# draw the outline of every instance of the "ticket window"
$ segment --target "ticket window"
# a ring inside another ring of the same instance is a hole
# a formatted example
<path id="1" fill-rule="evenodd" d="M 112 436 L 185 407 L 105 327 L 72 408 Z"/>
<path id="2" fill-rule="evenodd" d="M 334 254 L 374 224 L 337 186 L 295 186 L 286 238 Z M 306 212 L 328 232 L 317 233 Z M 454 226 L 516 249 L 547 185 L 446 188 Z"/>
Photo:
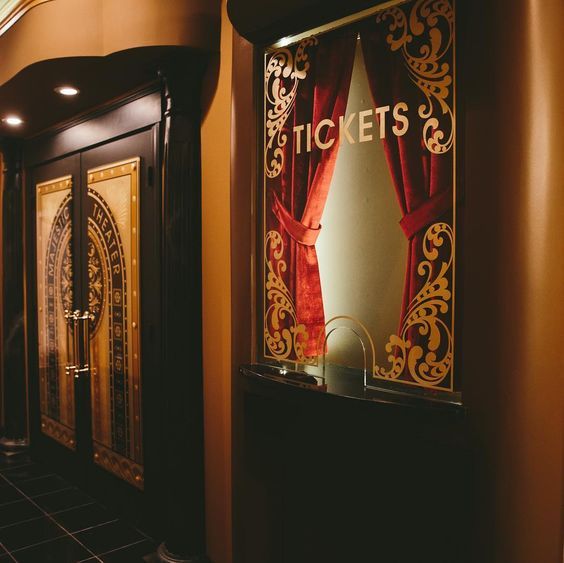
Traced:
<path id="1" fill-rule="evenodd" d="M 329 373 L 359 374 L 367 388 L 383 388 L 435 396 L 458 402 L 460 382 L 456 372 L 455 314 L 456 304 L 456 106 L 454 6 L 448 2 L 427 9 L 422 2 L 411 1 L 375 8 L 315 30 L 284 39 L 264 49 L 262 108 L 261 167 L 258 195 L 256 325 L 258 362 L 300 370 L 322 378 Z"/>

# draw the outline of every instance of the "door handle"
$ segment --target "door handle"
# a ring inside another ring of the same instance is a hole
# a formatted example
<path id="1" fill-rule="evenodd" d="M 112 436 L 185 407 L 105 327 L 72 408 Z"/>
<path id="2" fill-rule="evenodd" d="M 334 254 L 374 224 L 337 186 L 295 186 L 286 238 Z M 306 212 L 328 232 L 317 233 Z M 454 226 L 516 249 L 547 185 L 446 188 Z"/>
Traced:
<path id="1" fill-rule="evenodd" d="M 79 331 L 82 337 L 81 363 L 75 370 L 75 378 L 79 378 L 82 373 L 86 374 L 90 372 L 90 341 L 89 331 L 90 333 L 89 321 L 94 319 L 94 315 L 87 310 L 82 313 L 79 310 L 75 311 L 77 324 L 80 322 L 81 326 Z M 78 344 L 80 339 L 75 339 Z M 80 344 L 76 347 L 80 349 Z"/>
<path id="2" fill-rule="evenodd" d="M 78 369 L 77 362 L 78 357 L 77 350 L 77 340 L 76 336 L 77 326 L 77 311 L 72 312 L 66 309 L 64 312 L 64 317 L 67 323 L 66 339 L 67 349 L 66 348 L 67 355 L 67 362 L 65 366 L 65 372 L 68 377 L 73 373 L 76 378 L 76 370 Z"/>
<path id="3" fill-rule="evenodd" d="M 94 319 L 94 315 L 88 311 L 81 312 L 80 310 L 71 311 L 65 310 L 64 317 L 68 323 L 67 338 L 67 363 L 65 367 L 65 373 L 70 376 L 72 373 L 77 380 L 82 373 L 88 373 L 90 369 L 89 321 Z M 72 351 L 72 360 L 71 357 L 71 349 Z"/>

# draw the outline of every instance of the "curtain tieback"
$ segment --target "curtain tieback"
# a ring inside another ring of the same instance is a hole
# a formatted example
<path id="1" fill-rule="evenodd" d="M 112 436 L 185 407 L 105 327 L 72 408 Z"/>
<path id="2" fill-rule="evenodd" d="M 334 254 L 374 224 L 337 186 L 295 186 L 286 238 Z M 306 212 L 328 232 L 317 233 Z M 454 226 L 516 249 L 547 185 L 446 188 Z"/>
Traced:
<path id="1" fill-rule="evenodd" d="M 452 190 L 447 190 L 436 193 L 432 196 L 416 209 L 406 214 L 400 221 L 400 225 L 407 238 L 410 239 L 423 229 L 437 220 L 452 207 Z"/>
<path id="2" fill-rule="evenodd" d="M 307 246 L 314 246 L 321 230 L 321 225 L 317 228 L 310 228 L 295 219 L 291 215 L 280 201 L 276 195 L 273 211 L 290 237 L 298 243 Z"/>

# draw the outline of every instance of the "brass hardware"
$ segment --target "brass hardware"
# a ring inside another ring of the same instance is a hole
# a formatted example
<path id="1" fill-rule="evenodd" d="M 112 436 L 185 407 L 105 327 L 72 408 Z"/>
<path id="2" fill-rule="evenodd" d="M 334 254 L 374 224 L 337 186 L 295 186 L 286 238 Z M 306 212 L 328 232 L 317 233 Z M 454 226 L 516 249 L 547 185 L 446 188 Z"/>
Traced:
<path id="1" fill-rule="evenodd" d="M 42 433 L 70 449 L 75 449 L 69 439 L 75 439 L 75 405 L 74 370 L 79 360 L 75 355 L 73 307 L 73 268 L 72 221 L 73 181 L 72 176 L 68 175 L 35 185 L 36 203 L 35 220 L 36 224 L 37 306 L 39 374 L 40 378 L 39 400 L 41 417 L 43 422 Z M 55 359 L 53 363 L 46 361 L 47 357 Z"/>
<path id="2" fill-rule="evenodd" d="M 89 302 L 84 304 L 95 316 L 95 321 L 90 323 L 91 352 L 90 377 L 92 404 L 92 436 L 99 449 L 97 463 L 107 471 L 141 489 L 143 481 L 135 482 L 134 475 L 142 475 L 143 448 L 142 441 L 142 407 L 140 374 L 141 366 L 141 330 L 139 268 L 142 261 L 139 245 L 140 224 L 139 217 L 141 196 L 139 190 L 140 158 L 133 157 L 120 162 L 107 164 L 88 172 L 87 196 L 89 203 L 88 243 L 94 252 L 88 257 L 89 272 L 88 285 Z M 112 450 L 112 432 L 122 431 L 129 439 L 128 446 L 121 456 Z M 112 374 L 123 374 L 126 392 L 118 397 L 119 390 L 113 386 Z M 122 409 L 128 422 L 123 428 L 115 415 Z M 120 217 L 126 218 L 122 223 L 115 220 Z"/>
<path id="3" fill-rule="evenodd" d="M 87 310 L 82 313 L 79 311 L 75 311 L 78 313 L 77 320 L 81 321 L 82 351 L 82 364 L 76 371 L 77 375 L 74 377 L 79 377 L 81 373 L 89 374 L 90 370 L 90 353 L 89 334 L 90 330 L 89 322 L 94 319 L 94 315 Z"/>
<path id="4" fill-rule="evenodd" d="M 76 312 L 72 312 L 65 308 L 64 317 L 67 322 L 66 340 L 67 362 L 65 368 L 65 374 L 69 377 L 72 375 L 76 376 L 77 365 L 76 364 L 77 359 L 76 342 L 76 325 L 77 321 L 76 316 Z"/>
<path id="5" fill-rule="evenodd" d="M 72 312 L 65 310 L 65 318 L 71 329 L 67 333 L 67 347 L 68 361 L 65 369 L 66 375 L 74 374 L 75 379 L 80 378 L 80 374 L 85 373 L 89 373 L 90 369 L 89 365 L 90 361 L 89 330 L 89 321 L 94 319 L 94 315 L 88 311 L 81 312 L 79 309 Z M 72 361 L 69 353 L 72 348 Z M 72 331 L 72 344 L 70 341 L 70 335 Z"/>

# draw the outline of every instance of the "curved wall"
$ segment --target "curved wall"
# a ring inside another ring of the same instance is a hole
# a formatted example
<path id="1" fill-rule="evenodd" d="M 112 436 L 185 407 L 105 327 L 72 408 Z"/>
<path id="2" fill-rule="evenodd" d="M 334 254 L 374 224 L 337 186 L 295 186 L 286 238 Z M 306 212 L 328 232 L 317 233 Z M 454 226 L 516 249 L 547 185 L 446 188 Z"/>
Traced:
<path id="1" fill-rule="evenodd" d="M 204 86 L 204 104 L 207 110 L 202 122 L 201 136 L 202 150 L 202 273 L 204 408 L 206 487 L 206 522 L 207 556 L 215 563 L 228 563 L 232 562 L 231 513 L 232 508 L 231 455 L 231 322 L 230 231 L 230 145 L 232 50 L 233 30 L 225 14 L 222 18 L 221 52 L 209 66 Z"/>
<path id="2" fill-rule="evenodd" d="M 218 47 L 220 7 L 220 0 L 168 0 L 164 2 L 157 0 L 54 0 L 37 6 L 27 13 L 0 38 L 0 53 L 4 53 L 0 70 L 0 85 L 6 82 L 24 68 L 34 63 L 55 58 L 89 56 L 103 56 L 127 49 L 150 46 L 183 46 L 205 51 L 216 51 Z"/>
<path id="3" fill-rule="evenodd" d="M 564 207 L 563 137 L 564 113 L 562 108 L 564 60 L 561 47 L 561 23 L 564 19 L 564 4 L 559 0 L 479 0 L 468 4 L 468 32 L 465 94 L 466 104 L 466 193 L 463 331 L 463 392 L 475 438 L 479 535 L 476 541 L 477 554 L 473 560 L 484 563 L 557 563 L 562 560 L 562 484 L 563 468 L 562 377 L 564 358 L 562 354 L 564 265 L 562 211 Z"/>

